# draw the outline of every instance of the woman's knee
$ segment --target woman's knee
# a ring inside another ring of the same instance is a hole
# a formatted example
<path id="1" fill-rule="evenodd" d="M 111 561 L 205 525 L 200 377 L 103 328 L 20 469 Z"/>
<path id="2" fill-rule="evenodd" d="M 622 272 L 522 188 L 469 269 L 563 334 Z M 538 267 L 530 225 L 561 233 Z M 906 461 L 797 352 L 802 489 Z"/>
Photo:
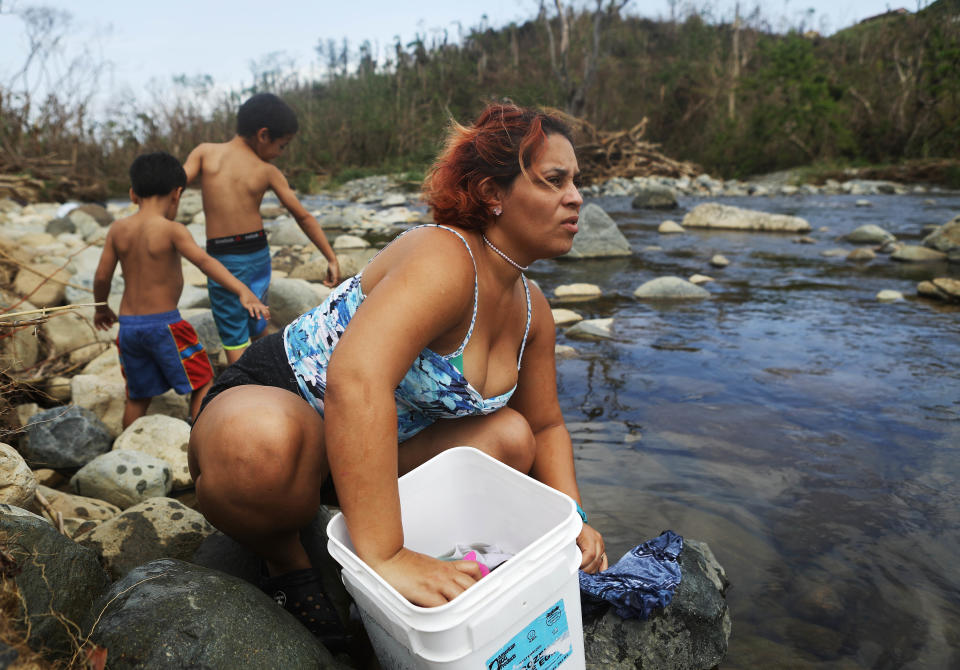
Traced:
<path id="1" fill-rule="evenodd" d="M 202 485 L 198 479 L 198 495 L 202 486 L 205 498 L 226 497 L 239 503 L 245 501 L 263 508 L 279 505 L 286 508 L 301 501 L 310 503 L 312 489 L 318 489 L 326 470 L 323 454 L 321 419 L 311 410 L 306 415 L 283 396 L 268 402 L 273 394 L 233 394 L 233 398 L 226 392 L 213 401 L 200 416 L 191 434 L 190 453 L 197 475 L 202 475 Z"/>
<path id="2" fill-rule="evenodd" d="M 529 423 L 519 412 L 509 408 L 504 408 L 489 417 L 491 421 L 490 434 L 496 443 L 497 459 L 524 473 L 529 472 L 533 464 L 536 451 L 536 441 Z"/>

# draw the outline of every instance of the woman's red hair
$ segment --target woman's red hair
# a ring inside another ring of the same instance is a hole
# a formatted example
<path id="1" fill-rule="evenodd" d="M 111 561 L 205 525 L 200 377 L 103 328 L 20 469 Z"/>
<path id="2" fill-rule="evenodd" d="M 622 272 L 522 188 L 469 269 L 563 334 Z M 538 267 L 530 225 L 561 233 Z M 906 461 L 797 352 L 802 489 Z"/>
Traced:
<path id="1" fill-rule="evenodd" d="M 471 126 L 466 127 L 453 120 L 444 148 L 433 165 L 423 185 L 423 198 L 431 209 L 436 223 L 471 229 L 483 229 L 490 219 L 491 182 L 507 189 L 519 174 L 524 174 L 550 134 L 561 134 L 573 143 L 569 128 L 560 118 L 541 111 L 509 104 L 489 104 Z"/>

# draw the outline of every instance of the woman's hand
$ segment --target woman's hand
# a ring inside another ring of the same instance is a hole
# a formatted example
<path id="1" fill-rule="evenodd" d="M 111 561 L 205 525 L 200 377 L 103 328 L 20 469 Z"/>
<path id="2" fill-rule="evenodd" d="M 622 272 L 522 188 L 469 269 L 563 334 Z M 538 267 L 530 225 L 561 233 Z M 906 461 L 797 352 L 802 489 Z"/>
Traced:
<path id="1" fill-rule="evenodd" d="M 582 530 L 577 539 L 577 544 L 582 553 L 582 561 L 580 569 L 588 573 L 594 573 L 608 569 L 608 560 L 605 551 L 605 547 L 603 539 L 600 533 L 587 524 L 583 524 Z"/>
<path id="2" fill-rule="evenodd" d="M 482 577 L 478 564 L 473 561 L 443 561 L 403 548 L 396 555 L 372 567 L 402 595 L 415 605 L 430 607 L 442 605 L 454 599 Z"/>

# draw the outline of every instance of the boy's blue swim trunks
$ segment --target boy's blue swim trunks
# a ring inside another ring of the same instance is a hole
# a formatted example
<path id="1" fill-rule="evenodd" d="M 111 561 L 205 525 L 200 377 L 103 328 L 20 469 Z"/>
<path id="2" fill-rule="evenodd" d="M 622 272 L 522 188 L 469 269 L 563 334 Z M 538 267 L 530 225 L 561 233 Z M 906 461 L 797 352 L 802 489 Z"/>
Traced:
<path id="1" fill-rule="evenodd" d="M 123 374 L 126 381 L 128 397 L 132 399 L 153 397 L 161 394 L 172 388 L 182 394 L 198 389 L 213 379 L 213 371 L 206 353 L 193 327 L 186 321 L 182 319 L 177 309 L 168 312 L 145 315 L 120 315 L 117 342 Z"/>
<path id="2" fill-rule="evenodd" d="M 207 240 L 207 250 L 254 293 L 266 305 L 271 272 L 271 258 L 264 231 L 258 231 L 247 235 Z M 208 291 L 213 315 L 224 348 L 228 350 L 242 348 L 250 344 L 251 339 L 263 332 L 267 324 L 265 319 L 255 319 L 244 309 L 237 296 L 213 280 L 208 278 Z"/>

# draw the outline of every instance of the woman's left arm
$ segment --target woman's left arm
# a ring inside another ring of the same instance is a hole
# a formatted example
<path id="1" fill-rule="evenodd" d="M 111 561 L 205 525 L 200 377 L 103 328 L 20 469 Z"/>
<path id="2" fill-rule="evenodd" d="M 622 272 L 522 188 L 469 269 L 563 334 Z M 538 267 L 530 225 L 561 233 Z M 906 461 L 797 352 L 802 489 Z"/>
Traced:
<path id="1" fill-rule="evenodd" d="M 549 304 L 539 288 L 530 283 L 532 321 L 521 365 L 517 388 L 508 405 L 524 416 L 535 436 L 536 452 L 530 476 L 570 496 L 582 507 L 575 471 L 571 440 L 564 421 L 557 396 L 555 350 L 555 326 Z M 599 532 L 585 523 L 577 541 L 583 556 L 581 569 L 591 573 L 608 568 L 603 539 Z"/>

